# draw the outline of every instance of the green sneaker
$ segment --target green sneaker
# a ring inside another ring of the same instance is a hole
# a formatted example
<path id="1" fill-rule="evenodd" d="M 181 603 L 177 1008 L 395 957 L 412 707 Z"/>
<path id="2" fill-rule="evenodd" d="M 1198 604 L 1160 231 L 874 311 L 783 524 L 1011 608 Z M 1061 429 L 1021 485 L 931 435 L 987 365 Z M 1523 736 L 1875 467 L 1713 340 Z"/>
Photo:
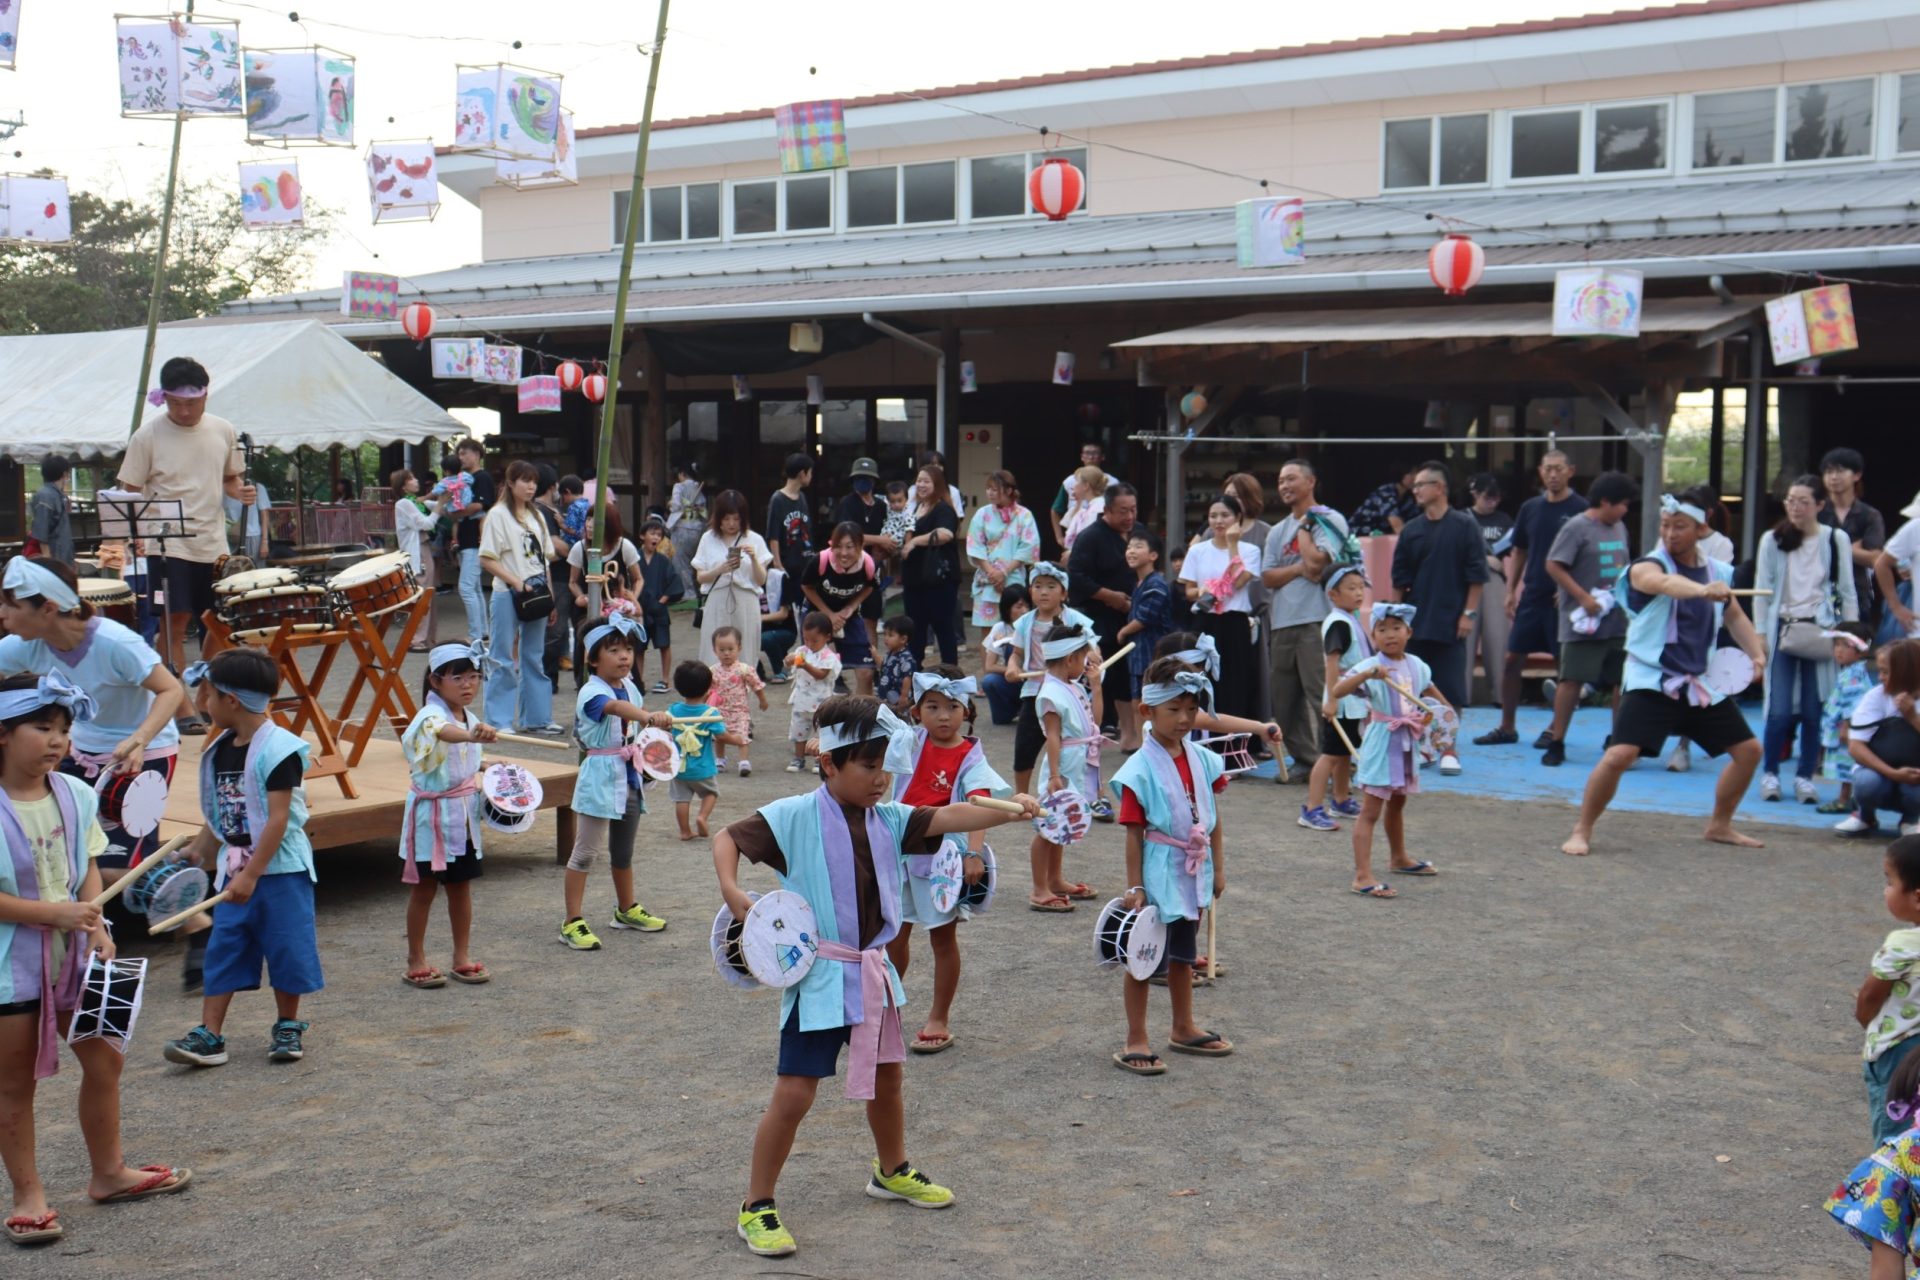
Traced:
<path id="1" fill-rule="evenodd" d="M 601 943 L 582 919 L 577 917 L 564 923 L 558 939 L 574 950 L 587 951 L 601 949 Z"/>
<path id="2" fill-rule="evenodd" d="M 610 924 L 616 930 L 634 930 L 646 932 L 656 932 L 664 930 L 668 923 L 662 918 L 647 913 L 642 904 L 636 902 L 632 907 L 617 910 Z"/>
<path id="3" fill-rule="evenodd" d="M 797 1252 L 797 1244 L 793 1236 L 781 1223 L 777 1209 L 770 1204 L 764 1209 L 750 1211 L 743 1205 L 738 1216 L 737 1232 L 752 1253 L 761 1256 L 772 1257 L 792 1255 Z"/>
<path id="4" fill-rule="evenodd" d="M 878 1199 L 903 1201 L 922 1209 L 946 1209 L 955 1203 L 951 1189 L 935 1184 L 922 1173 L 909 1164 L 900 1173 L 884 1175 L 876 1158 L 872 1163 L 872 1176 L 865 1189 L 868 1196 Z"/>

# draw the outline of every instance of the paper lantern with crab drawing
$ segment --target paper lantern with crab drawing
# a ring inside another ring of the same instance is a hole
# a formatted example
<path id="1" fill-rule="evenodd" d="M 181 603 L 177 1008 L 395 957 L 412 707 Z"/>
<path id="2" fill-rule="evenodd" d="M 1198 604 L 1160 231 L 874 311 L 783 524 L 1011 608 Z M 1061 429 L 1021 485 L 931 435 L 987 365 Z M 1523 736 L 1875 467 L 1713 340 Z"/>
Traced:
<path id="1" fill-rule="evenodd" d="M 366 154 L 373 221 L 432 220 L 440 208 L 435 160 L 434 144 L 429 141 L 373 143 Z"/>

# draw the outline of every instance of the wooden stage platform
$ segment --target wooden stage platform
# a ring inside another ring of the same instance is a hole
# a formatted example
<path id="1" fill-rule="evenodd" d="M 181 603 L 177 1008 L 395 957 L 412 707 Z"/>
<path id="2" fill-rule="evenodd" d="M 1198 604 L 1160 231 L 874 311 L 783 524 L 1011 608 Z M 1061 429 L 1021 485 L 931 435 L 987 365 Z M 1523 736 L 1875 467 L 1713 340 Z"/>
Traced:
<path id="1" fill-rule="evenodd" d="M 316 851 L 363 842 L 389 842 L 397 848 L 409 775 L 398 741 L 381 736 L 368 741 L 361 763 L 351 771 L 360 797 L 347 800 L 330 782 L 309 779 L 305 787 L 309 816 L 306 829 Z M 536 824 L 555 826 L 557 860 L 564 862 L 570 854 L 574 838 L 574 814 L 569 807 L 578 771 L 570 749 L 537 754 L 489 755 L 491 760 L 508 760 L 526 766 L 539 780 L 543 790 L 541 809 L 557 811 L 537 818 Z M 197 830 L 204 825 L 198 804 L 199 764 L 206 737 L 184 737 L 160 836 L 164 840 Z"/>

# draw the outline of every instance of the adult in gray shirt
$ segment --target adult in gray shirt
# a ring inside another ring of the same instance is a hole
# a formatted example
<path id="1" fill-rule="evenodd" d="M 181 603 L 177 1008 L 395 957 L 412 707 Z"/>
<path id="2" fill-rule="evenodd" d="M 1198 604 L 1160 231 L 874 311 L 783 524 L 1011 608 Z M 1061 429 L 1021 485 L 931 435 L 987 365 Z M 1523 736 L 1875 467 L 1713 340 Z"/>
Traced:
<path id="1" fill-rule="evenodd" d="M 1310 464 L 1294 460 L 1279 470 L 1277 494 L 1289 513 L 1273 527 L 1264 544 L 1260 581 L 1270 590 L 1269 674 L 1272 718 L 1282 727 L 1284 744 L 1304 778 L 1319 756 L 1319 710 L 1325 694 L 1324 652 L 1319 625 L 1329 610 L 1320 581 L 1332 560 L 1325 523 L 1344 538 L 1348 528 L 1341 515 L 1324 508 L 1315 512 L 1317 477 Z"/>
<path id="2" fill-rule="evenodd" d="M 54 454 L 47 457 L 41 464 L 43 484 L 30 500 L 30 535 L 38 545 L 37 554 L 71 565 L 74 559 L 74 545 L 71 527 L 69 498 L 70 464 L 62 455 Z"/>
<path id="3" fill-rule="evenodd" d="M 1595 478 L 1587 495 L 1588 507 L 1562 525 L 1545 557 L 1545 569 L 1557 588 L 1559 679 L 1554 698 L 1554 713 L 1543 751 L 1542 765 L 1557 766 L 1565 762 L 1565 736 L 1585 685 L 1613 689 L 1617 709 L 1625 657 L 1626 618 L 1622 599 L 1604 613 L 1595 629 L 1585 633 L 1574 625 L 1575 614 L 1600 615 L 1598 591 L 1617 592 L 1620 577 L 1632 560 L 1625 518 L 1638 486 L 1622 472 L 1605 472 Z"/>

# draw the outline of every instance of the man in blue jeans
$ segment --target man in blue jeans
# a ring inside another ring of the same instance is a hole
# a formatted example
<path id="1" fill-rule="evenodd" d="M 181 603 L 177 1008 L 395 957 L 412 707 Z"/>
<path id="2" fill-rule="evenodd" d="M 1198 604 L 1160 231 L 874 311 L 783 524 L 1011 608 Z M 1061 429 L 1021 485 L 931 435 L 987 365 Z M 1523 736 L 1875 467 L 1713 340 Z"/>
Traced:
<path id="1" fill-rule="evenodd" d="M 484 468 L 484 450 L 476 440 L 464 439 L 455 446 L 458 464 L 468 483 L 468 502 L 458 511 L 454 530 L 459 570 L 458 593 L 465 611 L 469 640 L 484 640 L 488 634 L 486 603 L 483 593 L 479 556 L 481 528 L 485 513 L 496 499 L 495 482 Z"/>

